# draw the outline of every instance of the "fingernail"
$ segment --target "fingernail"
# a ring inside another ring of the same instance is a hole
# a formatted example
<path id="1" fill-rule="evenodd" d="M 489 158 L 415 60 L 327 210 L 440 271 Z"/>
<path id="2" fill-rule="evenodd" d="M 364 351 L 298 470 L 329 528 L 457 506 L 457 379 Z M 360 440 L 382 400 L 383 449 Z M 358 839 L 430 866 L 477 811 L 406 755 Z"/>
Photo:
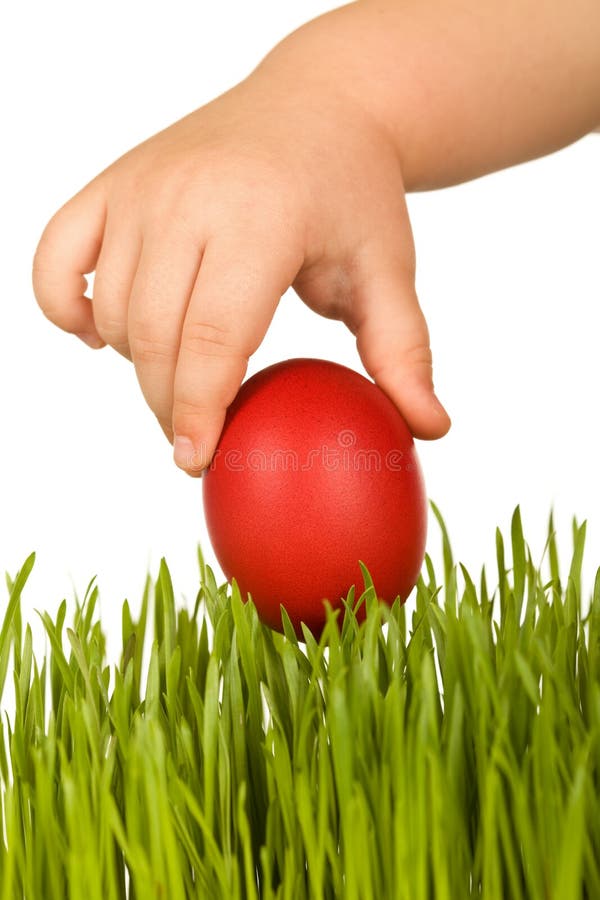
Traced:
<path id="1" fill-rule="evenodd" d="M 174 440 L 173 449 L 174 460 L 177 466 L 189 472 L 196 474 L 200 473 L 206 466 L 206 447 L 203 442 L 197 447 L 188 437 L 176 435 Z"/>
<path id="2" fill-rule="evenodd" d="M 93 349 L 99 349 L 105 346 L 105 342 L 98 336 L 94 334 L 86 333 L 77 333 L 76 336 L 88 346 Z"/>

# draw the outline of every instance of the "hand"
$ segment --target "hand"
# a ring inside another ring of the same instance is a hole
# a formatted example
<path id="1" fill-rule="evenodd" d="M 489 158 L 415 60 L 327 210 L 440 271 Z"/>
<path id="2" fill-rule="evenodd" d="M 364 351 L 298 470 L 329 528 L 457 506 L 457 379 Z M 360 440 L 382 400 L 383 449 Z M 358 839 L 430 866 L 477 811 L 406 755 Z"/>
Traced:
<path id="1" fill-rule="evenodd" d="M 449 419 L 433 392 L 428 330 L 414 290 L 415 256 L 398 155 L 389 136 L 356 101 L 333 87 L 317 96 L 305 85 L 268 76 L 260 69 L 231 91 L 131 151 L 98 176 L 60 210 L 45 228 L 34 261 L 34 288 L 40 307 L 52 322 L 96 348 L 108 344 L 133 361 L 144 396 L 174 448 L 175 462 L 192 474 L 199 474 L 211 459 L 229 406 L 243 380 L 249 357 L 261 343 L 282 294 L 291 285 L 314 311 L 343 321 L 356 336 L 359 353 L 367 371 L 397 405 L 417 438 L 439 438 L 449 429 Z M 96 270 L 93 299 L 85 298 L 86 274 Z"/>

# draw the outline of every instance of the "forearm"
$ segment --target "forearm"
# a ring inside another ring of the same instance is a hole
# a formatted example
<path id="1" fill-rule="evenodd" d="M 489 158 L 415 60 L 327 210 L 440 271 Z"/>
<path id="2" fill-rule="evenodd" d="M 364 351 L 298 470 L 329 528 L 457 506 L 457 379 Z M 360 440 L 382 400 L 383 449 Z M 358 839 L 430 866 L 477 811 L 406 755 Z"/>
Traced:
<path id="1" fill-rule="evenodd" d="M 258 71 L 293 91 L 299 81 L 309 83 L 317 98 L 331 92 L 333 86 L 375 118 L 392 139 L 400 157 L 407 190 L 427 189 L 459 182 L 554 151 L 593 130 L 600 120 L 600 2 L 593 0 L 465 0 L 361 0 L 315 19 L 284 40 L 264 61 Z"/>

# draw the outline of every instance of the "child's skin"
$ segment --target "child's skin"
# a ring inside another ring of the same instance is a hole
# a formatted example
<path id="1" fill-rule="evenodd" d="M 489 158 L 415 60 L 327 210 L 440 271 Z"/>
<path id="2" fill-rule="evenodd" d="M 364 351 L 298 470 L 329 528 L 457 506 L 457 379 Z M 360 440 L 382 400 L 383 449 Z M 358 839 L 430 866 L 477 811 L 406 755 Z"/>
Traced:
<path id="1" fill-rule="evenodd" d="M 227 410 L 245 375 L 248 359 L 261 343 L 281 296 L 290 285 L 315 312 L 342 320 L 355 335 L 364 367 L 397 404 L 416 437 L 433 440 L 446 434 L 451 421 L 433 392 L 431 356 L 427 327 L 415 293 L 415 254 L 404 193 L 453 184 L 551 152 L 580 138 L 600 122 L 600 2 L 592 0 L 360 0 L 310 22 L 279 44 L 247 79 L 222 96 L 130 151 L 98 176 L 57 213 L 44 231 L 34 262 L 34 290 L 43 312 L 57 325 L 97 348 L 109 344 L 133 361 L 145 397 L 174 448 L 176 464 L 197 475 L 210 462 Z M 93 301 L 84 297 L 86 274 L 96 270 Z"/>

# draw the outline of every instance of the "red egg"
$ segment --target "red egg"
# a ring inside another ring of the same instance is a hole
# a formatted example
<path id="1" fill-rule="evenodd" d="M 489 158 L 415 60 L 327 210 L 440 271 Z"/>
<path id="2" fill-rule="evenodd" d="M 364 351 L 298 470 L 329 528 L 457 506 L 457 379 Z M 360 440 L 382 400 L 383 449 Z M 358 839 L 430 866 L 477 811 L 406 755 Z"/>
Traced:
<path id="1" fill-rule="evenodd" d="M 206 520 L 213 548 L 227 579 L 236 578 L 244 599 L 250 593 L 262 621 L 275 629 L 282 630 L 280 604 L 284 606 L 298 634 L 302 621 L 317 635 L 326 621 L 324 598 L 336 609 L 353 584 L 359 596 L 363 586 L 359 560 L 367 566 L 379 597 L 390 605 L 399 595 L 404 601 L 416 583 L 424 558 L 426 534 L 427 504 L 424 484 L 411 433 L 396 407 L 380 388 L 357 372 L 328 361 L 296 358 L 266 368 L 245 381 L 229 410 L 215 456 L 202 481 Z"/>

